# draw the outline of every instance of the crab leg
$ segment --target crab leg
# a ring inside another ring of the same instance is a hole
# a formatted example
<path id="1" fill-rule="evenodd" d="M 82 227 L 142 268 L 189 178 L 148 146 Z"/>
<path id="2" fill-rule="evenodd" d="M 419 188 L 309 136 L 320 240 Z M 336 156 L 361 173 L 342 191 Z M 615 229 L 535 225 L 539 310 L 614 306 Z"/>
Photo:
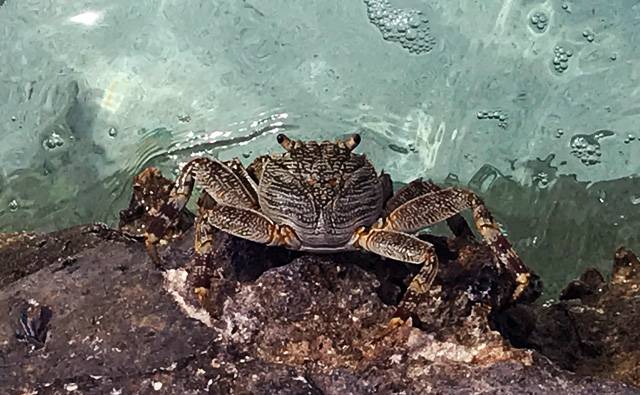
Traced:
<path id="1" fill-rule="evenodd" d="M 259 211 L 247 208 L 223 205 L 219 205 L 207 211 L 204 215 L 203 222 L 207 224 L 232 235 L 259 243 L 275 246 L 284 246 L 294 250 L 300 248 L 300 242 L 295 233 L 289 226 L 276 224 L 270 219 Z"/>
<path id="2" fill-rule="evenodd" d="M 424 181 L 420 178 L 419 178 L 400 188 L 387 202 L 385 206 L 385 216 L 387 216 L 396 209 L 402 205 L 413 199 L 426 194 L 437 192 L 442 190 L 442 188 L 429 180 L 430 181 Z M 460 214 L 454 214 L 454 215 L 446 219 L 448 226 L 456 236 L 460 237 L 464 236 L 469 237 L 473 237 L 473 234 L 469 228 L 468 224 Z"/>
<path id="3" fill-rule="evenodd" d="M 474 221 L 477 228 L 502 266 L 511 272 L 515 274 L 518 285 L 513 298 L 517 298 L 526 287 L 528 283 L 529 272 L 507 239 L 502 233 L 498 225 L 482 200 L 473 192 L 458 188 L 448 188 L 417 197 L 401 205 L 391 212 L 385 220 L 383 229 L 412 233 L 421 229 L 449 218 L 460 213 L 464 209 L 472 209 Z"/>
<path id="4" fill-rule="evenodd" d="M 159 259 L 154 245 L 165 236 L 168 230 L 175 226 L 179 218 L 180 213 L 184 208 L 192 193 L 195 182 L 203 186 L 204 191 L 218 203 L 250 208 L 258 208 L 256 186 L 238 159 L 223 162 L 210 158 L 203 157 L 194 159 L 187 163 L 176 180 L 167 202 L 155 212 L 150 213 L 153 217 L 147 226 L 145 241 L 148 253 L 154 261 L 158 263 Z"/>
<path id="5" fill-rule="evenodd" d="M 385 210 L 387 215 L 400 206 L 408 201 L 425 194 L 436 192 L 442 190 L 442 188 L 435 184 L 429 181 L 424 181 L 420 178 L 413 181 L 399 189 L 396 192 L 387 202 L 385 206 Z"/>
<path id="6" fill-rule="evenodd" d="M 419 301 L 419 296 L 427 292 L 437 273 L 438 267 L 438 260 L 433 245 L 414 236 L 396 231 L 375 228 L 369 230 L 361 229 L 356 234 L 355 245 L 368 251 L 384 257 L 408 263 L 422 265 L 420 271 L 412 279 L 395 315 L 404 319 L 416 308 Z"/>
<path id="7" fill-rule="evenodd" d="M 198 211 L 195 222 L 194 248 L 198 255 L 206 254 L 213 247 L 214 235 L 215 233 L 212 225 L 203 220 L 208 212 L 218 205 L 212 197 L 205 193 L 203 193 L 200 197 L 197 204 L 198 208 Z"/>

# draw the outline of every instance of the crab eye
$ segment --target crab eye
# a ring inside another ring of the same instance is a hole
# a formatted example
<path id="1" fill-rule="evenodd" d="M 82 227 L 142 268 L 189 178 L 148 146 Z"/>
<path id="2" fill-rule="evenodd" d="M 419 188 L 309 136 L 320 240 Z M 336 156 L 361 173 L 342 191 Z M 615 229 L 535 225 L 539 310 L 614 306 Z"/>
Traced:
<path id="1" fill-rule="evenodd" d="M 278 134 L 277 137 L 277 142 L 284 148 L 288 151 L 293 147 L 293 142 L 286 135 L 282 134 Z"/>
<path id="2" fill-rule="evenodd" d="M 349 137 L 345 142 L 346 147 L 350 150 L 354 149 L 360 144 L 361 140 L 361 139 L 360 135 L 356 133 Z"/>

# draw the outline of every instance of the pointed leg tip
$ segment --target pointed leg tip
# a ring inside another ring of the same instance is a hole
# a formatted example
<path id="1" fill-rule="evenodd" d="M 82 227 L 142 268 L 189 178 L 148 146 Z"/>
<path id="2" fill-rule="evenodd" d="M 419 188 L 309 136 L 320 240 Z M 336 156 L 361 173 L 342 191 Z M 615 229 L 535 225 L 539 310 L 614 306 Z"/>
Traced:
<path id="1" fill-rule="evenodd" d="M 518 273 L 515 280 L 516 284 L 515 290 L 513 291 L 512 298 L 515 301 L 519 299 L 525 291 L 529 285 L 530 281 L 530 273 Z"/>
<path id="2" fill-rule="evenodd" d="M 402 318 L 398 316 L 395 316 L 388 322 L 387 327 L 390 329 L 394 329 L 401 326 L 405 323 L 405 319 Z"/>
<path id="3" fill-rule="evenodd" d="M 209 293 L 208 289 L 204 287 L 195 287 L 194 292 L 200 304 L 203 305 L 206 301 L 208 297 Z"/>

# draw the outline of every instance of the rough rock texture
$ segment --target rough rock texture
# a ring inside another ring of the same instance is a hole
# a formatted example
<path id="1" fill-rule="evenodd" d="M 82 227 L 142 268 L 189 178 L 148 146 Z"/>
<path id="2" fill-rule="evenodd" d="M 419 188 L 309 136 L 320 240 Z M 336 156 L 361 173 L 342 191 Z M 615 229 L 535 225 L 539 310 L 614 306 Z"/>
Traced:
<path id="1" fill-rule="evenodd" d="M 562 291 L 559 302 L 542 306 L 530 306 L 520 305 L 511 309 L 504 314 L 506 324 L 503 332 L 510 336 L 516 344 L 539 350 L 560 366 L 582 375 L 594 375 L 616 379 L 640 386 L 640 302 L 640 261 L 632 252 L 624 248 L 616 250 L 611 278 L 607 280 L 595 269 L 586 270 L 578 279 L 572 282 Z"/>
<path id="2" fill-rule="evenodd" d="M 133 393 L 216 394 L 521 393 L 640 393 L 632 386 L 596 376 L 617 377 L 639 385 L 637 376 L 627 375 L 623 362 L 609 366 L 611 359 L 590 357 L 571 348 L 576 342 L 561 347 L 567 337 L 552 307 L 525 305 L 509 306 L 500 273 L 495 273 L 485 247 L 466 237 L 448 239 L 432 237 L 443 266 L 415 321 L 393 327 L 387 325 L 413 268 L 361 254 L 319 256 L 296 254 L 247 242 L 217 233 L 210 255 L 193 260 L 191 246 L 194 234 L 188 233 L 162 253 L 172 264 L 165 272 L 150 263 L 141 242 L 99 225 L 75 228 L 47 235 L 4 235 L 0 240 L 0 321 L 0 393 L 85 394 Z M 616 273 L 632 273 L 608 284 L 601 294 L 581 294 L 585 302 L 609 312 L 597 324 L 607 336 L 598 337 L 600 349 L 612 354 L 623 352 L 637 357 L 638 339 L 629 316 L 630 300 L 637 300 L 636 263 L 631 262 Z M 184 286 L 196 266 L 211 265 L 213 273 L 209 293 L 206 310 L 196 305 L 193 290 Z M 493 328 L 495 323 L 510 336 L 518 330 L 524 335 L 513 340 L 531 344 L 560 365 L 577 373 L 562 370 L 537 351 L 514 348 Z M 511 323 L 517 312 L 525 318 L 521 327 Z M 51 318 L 37 315 L 45 306 L 51 309 Z M 569 364 L 565 358 L 569 354 L 576 356 Z"/>

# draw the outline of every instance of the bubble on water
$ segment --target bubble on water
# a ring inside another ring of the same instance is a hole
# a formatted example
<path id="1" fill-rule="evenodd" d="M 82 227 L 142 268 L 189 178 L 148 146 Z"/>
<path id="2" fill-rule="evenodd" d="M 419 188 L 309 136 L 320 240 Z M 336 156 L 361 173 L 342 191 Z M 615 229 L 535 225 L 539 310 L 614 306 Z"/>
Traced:
<path id="1" fill-rule="evenodd" d="M 60 147 L 64 145 L 64 141 L 62 137 L 57 133 L 56 132 L 52 132 L 47 138 L 45 138 L 42 144 L 44 148 L 48 150 L 52 150 Z"/>
<path id="2" fill-rule="evenodd" d="M 501 110 L 483 110 L 475 112 L 477 119 L 482 120 L 497 120 L 500 128 L 506 129 L 508 126 L 508 115 L 505 111 Z"/>
<path id="3" fill-rule="evenodd" d="M 552 59 L 553 69 L 558 73 L 564 73 L 568 69 L 569 65 L 569 59 L 573 54 L 573 50 L 567 49 L 560 45 L 556 45 L 554 49 L 554 55 Z"/>
<path id="4" fill-rule="evenodd" d="M 10 212 L 16 212 L 19 207 L 19 205 L 16 199 L 14 199 L 10 201 L 8 205 L 8 208 Z"/>
<path id="5" fill-rule="evenodd" d="M 593 42 L 595 38 L 595 34 L 589 30 L 585 30 L 582 32 L 582 36 L 589 42 Z"/>
<path id="6" fill-rule="evenodd" d="M 108 130 L 108 135 L 113 138 L 117 136 L 118 132 L 118 130 L 114 127 L 110 127 Z"/>
<path id="7" fill-rule="evenodd" d="M 541 171 L 534 175 L 533 174 L 532 180 L 535 185 L 539 188 L 541 189 L 545 189 L 548 187 L 549 183 L 549 174 L 543 171 Z"/>
<path id="8" fill-rule="evenodd" d="M 420 11 L 411 9 L 401 9 L 392 7 L 388 0 L 365 0 L 364 2 L 367 6 L 369 21 L 379 29 L 384 40 L 398 43 L 412 54 L 424 54 L 430 52 L 433 48 L 435 44 L 435 38 L 431 35 L 428 18 Z"/>
<path id="9" fill-rule="evenodd" d="M 539 11 L 539 10 L 531 13 L 529 17 L 529 22 L 534 31 L 541 33 L 545 32 L 547 28 L 549 23 L 549 19 L 547 15 L 544 11 Z"/>
<path id="10" fill-rule="evenodd" d="M 630 198 L 631 203 L 634 205 L 640 205 L 640 193 L 638 194 L 632 195 Z"/>
<path id="11" fill-rule="evenodd" d="M 606 129 L 602 129 L 590 134 L 577 134 L 572 137 L 569 144 L 571 149 L 571 153 L 583 163 L 584 165 L 589 166 L 595 165 L 601 163 L 601 146 L 598 139 L 600 139 L 614 135 L 614 132 Z"/>

